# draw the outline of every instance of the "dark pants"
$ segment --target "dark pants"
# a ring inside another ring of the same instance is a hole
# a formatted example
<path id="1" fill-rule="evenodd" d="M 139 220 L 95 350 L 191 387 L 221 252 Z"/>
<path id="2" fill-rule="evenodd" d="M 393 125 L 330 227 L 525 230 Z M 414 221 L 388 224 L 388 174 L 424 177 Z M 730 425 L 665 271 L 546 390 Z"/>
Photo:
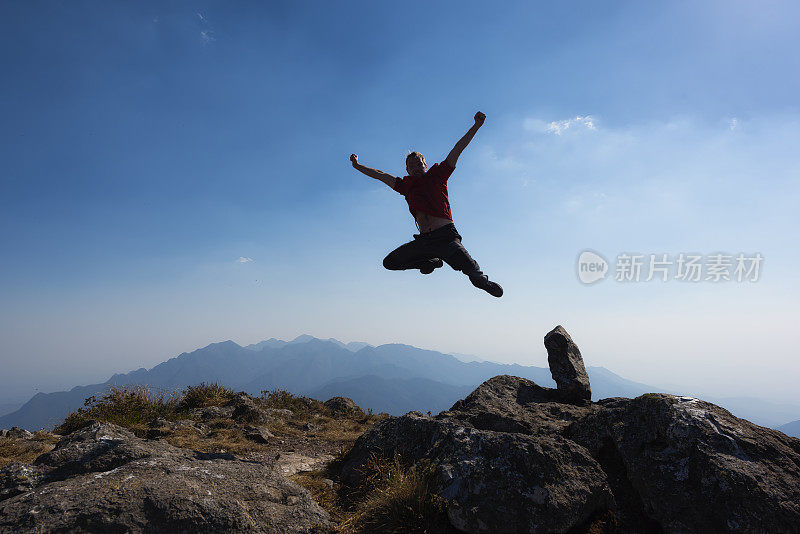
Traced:
<path id="1" fill-rule="evenodd" d="M 392 270 L 423 269 L 430 266 L 437 257 L 446 263 L 455 270 L 460 271 L 467 275 L 470 279 L 483 277 L 478 264 L 470 255 L 461 243 L 462 238 L 458 233 L 453 222 L 430 232 L 418 234 L 414 234 L 414 240 L 402 245 L 391 252 L 384 258 L 383 264 L 386 269 Z"/>

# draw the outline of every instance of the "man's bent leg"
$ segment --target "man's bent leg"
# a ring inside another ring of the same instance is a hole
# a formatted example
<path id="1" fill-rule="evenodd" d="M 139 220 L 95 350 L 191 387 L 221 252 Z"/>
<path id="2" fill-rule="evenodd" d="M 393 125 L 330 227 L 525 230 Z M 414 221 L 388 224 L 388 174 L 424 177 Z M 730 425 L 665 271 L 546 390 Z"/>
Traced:
<path id="1" fill-rule="evenodd" d="M 393 270 L 419 269 L 425 271 L 432 272 L 431 267 L 437 266 L 437 257 L 423 241 L 419 239 L 404 244 L 389 253 L 383 260 L 383 264 L 386 269 Z"/>

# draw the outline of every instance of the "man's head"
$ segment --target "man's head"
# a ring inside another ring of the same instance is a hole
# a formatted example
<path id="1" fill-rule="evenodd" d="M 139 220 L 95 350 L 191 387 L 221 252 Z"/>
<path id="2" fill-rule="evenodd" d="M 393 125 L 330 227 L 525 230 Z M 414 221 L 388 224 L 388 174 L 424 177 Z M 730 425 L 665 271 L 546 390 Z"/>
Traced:
<path id="1" fill-rule="evenodd" d="M 407 155 L 406 162 L 407 171 L 409 175 L 419 175 L 424 174 L 427 170 L 427 165 L 424 157 L 420 152 L 415 151 Z"/>

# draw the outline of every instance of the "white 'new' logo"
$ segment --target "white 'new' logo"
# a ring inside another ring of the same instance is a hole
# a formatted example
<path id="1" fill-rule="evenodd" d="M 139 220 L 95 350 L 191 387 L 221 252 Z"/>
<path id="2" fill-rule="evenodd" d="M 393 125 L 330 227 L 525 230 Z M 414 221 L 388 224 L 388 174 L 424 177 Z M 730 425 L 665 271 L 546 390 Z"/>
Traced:
<path id="1" fill-rule="evenodd" d="M 608 262 L 600 255 L 592 251 L 587 250 L 582 252 L 579 256 L 577 264 L 577 272 L 579 280 L 585 284 L 591 284 L 605 278 L 609 268 Z"/>

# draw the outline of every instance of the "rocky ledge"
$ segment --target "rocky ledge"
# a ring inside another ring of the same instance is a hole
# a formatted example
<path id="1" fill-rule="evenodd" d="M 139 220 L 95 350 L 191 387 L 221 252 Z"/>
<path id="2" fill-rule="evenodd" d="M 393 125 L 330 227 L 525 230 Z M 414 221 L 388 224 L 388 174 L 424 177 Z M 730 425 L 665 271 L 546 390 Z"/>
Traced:
<path id="1" fill-rule="evenodd" d="M 613 398 L 590 402 L 590 387 L 579 350 L 560 325 L 544 338 L 557 389 L 544 388 L 528 380 L 511 376 L 498 376 L 487 381 L 449 410 L 433 417 L 414 412 L 378 422 L 358 439 L 342 465 L 341 477 L 344 484 L 359 485 L 370 457 L 400 455 L 413 464 L 424 460 L 436 466 L 434 491 L 448 501 L 447 514 L 453 527 L 466 533 L 639 532 L 703 533 L 716 532 L 800 533 L 800 440 L 736 417 L 718 406 L 694 398 L 662 394 L 647 394 L 634 399 Z"/>
<path id="2" fill-rule="evenodd" d="M 311 497 L 308 491 L 288 479 L 269 463 L 241 460 L 230 454 L 203 453 L 175 447 L 161 440 L 145 440 L 120 427 L 105 423 L 94 423 L 89 427 L 72 433 L 58 442 L 53 450 L 38 457 L 32 465 L 12 464 L 0 471 L 0 531 L 5 532 L 263 532 L 307 532 L 313 528 L 327 529 L 330 525 L 328 515 Z"/>

